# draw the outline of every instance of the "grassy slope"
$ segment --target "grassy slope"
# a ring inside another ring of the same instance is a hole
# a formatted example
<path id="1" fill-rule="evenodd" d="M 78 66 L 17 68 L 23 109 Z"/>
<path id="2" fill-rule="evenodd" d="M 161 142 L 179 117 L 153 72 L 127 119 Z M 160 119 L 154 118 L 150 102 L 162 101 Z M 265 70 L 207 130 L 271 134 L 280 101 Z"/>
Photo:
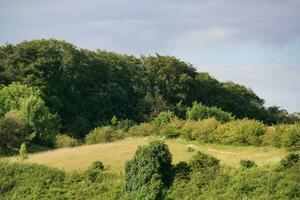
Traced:
<path id="1" fill-rule="evenodd" d="M 111 170 L 116 171 L 123 171 L 124 163 L 132 157 L 138 146 L 147 144 L 153 139 L 149 138 L 127 138 L 118 142 L 82 146 L 74 148 L 66 148 L 45 152 L 33 154 L 29 155 L 29 159 L 24 162 L 43 164 L 65 170 L 65 171 L 78 170 L 87 168 L 92 162 L 97 160 L 102 161 L 105 165 L 109 165 Z M 225 146 L 209 144 L 201 145 L 194 143 L 185 141 L 180 139 L 168 140 L 164 141 L 169 145 L 170 150 L 173 155 L 173 162 L 176 163 L 180 161 L 186 161 L 190 159 L 194 152 L 187 152 L 186 150 L 188 145 L 192 144 L 195 149 L 211 155 L 221 160 L 222 163 L 229 166 L 236 167 L 241 159 L 247 159 L 254 160 L 258 165 L 262 165 L 277 162 L 287 153 L 282 149 L 278 149 L 270 147 L 247 147 Z M 12 158 L 12 160 L 16 160 L 16 158 Z"/>

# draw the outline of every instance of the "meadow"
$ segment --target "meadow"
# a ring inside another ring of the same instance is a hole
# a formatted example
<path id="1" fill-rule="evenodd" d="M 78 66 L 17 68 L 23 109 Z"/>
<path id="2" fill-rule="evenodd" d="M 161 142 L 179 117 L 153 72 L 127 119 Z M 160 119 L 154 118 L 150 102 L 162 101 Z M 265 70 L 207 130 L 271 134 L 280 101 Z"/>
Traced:
<path id="1" fill-rule="evenodd" d="M 36 163 L 60 169 L 65 171 L 80 170 L 84 170 L 95 161 L 100 161 L 106 165 L 110 171 L 117 172 L 123 171 L 125 162 L 131 159 L 138 146 L 146 145 L 151 141 L 157 139 L 154 137 L 131 137 L 121 140 L 109 143 L 104 143 L 74 147 L 62 148 L 44 152 L 29 154 L 29 158 L 20 162 L 29 163 Z M 246 146 L 244 147 L 238 146 L 208 144 L 200 144 L 192 141 L 188 141 L 181 139 L 167 139 L 163 141 L 168 145 L 173 157 L 173 163 L 175 164 L 181 161 L 189 161 L 197 150 L 217 158 L 222 162 L 220 163 L 230 167 L 236 168 L 239 166 L 240 160 L 253 160 L 259 166 L 276 163 L 286 155 L 287 151 L 283 149 L 272 147 L 260 147 Z M 18 157 L 13 157 L 8 159 L 14 161 L 19 161 Z M 190 146 L 194 151 L 190 152 L 187 150 Z"/>

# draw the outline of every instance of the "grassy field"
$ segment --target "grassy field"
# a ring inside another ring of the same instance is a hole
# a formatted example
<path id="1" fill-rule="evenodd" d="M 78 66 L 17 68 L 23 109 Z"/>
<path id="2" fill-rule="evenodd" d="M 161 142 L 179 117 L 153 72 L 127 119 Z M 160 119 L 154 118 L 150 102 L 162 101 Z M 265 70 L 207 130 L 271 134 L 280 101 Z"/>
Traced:
<path id="1" fill-rule="evenodd" d="M 68 171 L 86 169 L 92 162 L 97 160 L 101 161 L 113 171 L 122 171 L 127 160 L 131 159 L 138 146 L 143 145 L 147 145 L 154 138 L 128 138 L 116 142 L 82 146 L 74 148 L 64 148 L 40 153 L 30 154 L 28 159 L 22 162 L 26 162 L 42 164 Z M 279 149 L 270 147 L 247 147 L 227 146 L 208 144 L 203 145 L 178 139 L 164 141 L 168 145 L 173 156 L 173 162 L 176 163 L 180 161 L 186 161 L 190 159 L 195 152 L 188 152 L 186 147 L 191 146 L 196 150 L 212 155 L 222 161 L 220 163 L 233 167 L 238 167 L 240 159 L 249 159 L 254 161 L 259 165 L 271 164 L 280 160 L 286 153 L 283 149 Z M 9 160 L 17 161 L 16 157 L 12 158 Z"/>

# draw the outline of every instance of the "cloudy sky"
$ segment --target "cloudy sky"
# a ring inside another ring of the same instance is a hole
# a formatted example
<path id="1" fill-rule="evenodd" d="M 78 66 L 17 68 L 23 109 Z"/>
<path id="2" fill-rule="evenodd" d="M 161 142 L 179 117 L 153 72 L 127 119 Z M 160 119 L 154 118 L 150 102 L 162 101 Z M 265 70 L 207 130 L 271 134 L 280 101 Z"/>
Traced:
<path id="1" fill-rule="evenodd" d="M 173 55 L 192 64 L 200 71 L 206 71 L 221 81 L 230 80 L 240 83 L 252 88 L 259 96 L 266 100 L 267 105 L 277 105 L 286 109 L 290 112 L 300 111 L 300 0 L 146 0 L 24 0 L 0 0 L 0 45 L 7 43 L 16 43 L 26 40 L 45 38 L 54 38 L 66 40 L 82 48 L 95 49 L 105 49 L 138 56 L 156 53 Z"/>

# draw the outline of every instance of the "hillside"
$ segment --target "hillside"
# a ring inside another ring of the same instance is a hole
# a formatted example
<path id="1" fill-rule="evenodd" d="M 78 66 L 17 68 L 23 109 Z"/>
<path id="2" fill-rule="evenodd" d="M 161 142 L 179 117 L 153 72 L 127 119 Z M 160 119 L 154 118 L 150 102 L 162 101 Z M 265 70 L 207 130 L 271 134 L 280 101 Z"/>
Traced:
<path id="1" fill-rule="evenodd" d="M 125 162 L 131 159 L 138 146 L 143 145 L 147 145 L 154 138 L 127 138 L 123 140 L 110 143 L 106 143 L 90 145 L 86 145 L 72 148 L 64 148 L 40 153 L 30 154 L 28 159 L 23 162 L 28 163 L 34 163 L 41 164 L 65 170 L 65 171 L 78 170 L 85 170 L 94 161 L 101 161 L 106 165 L 110 166 L 111 171 L 123 171 Z M 276 163 L 287 154 L 285 150 L 271 147 L 243 147 L 208 144 L 201 145 L 194 142 L 188 142 L 181 139 L 169 140 L 169 139 L 164 142 L 168 145 L 173 156 L 173 162 L 177 163 L 180 161 L 188 161 L 196 152 L 188 152 L 187 149 L 191 144 L 195 151 L 200 151 L 215 157 L 220 160 L 222 164 L 232 167 L 237 168 L 239 165 L 240 160 L 252 160 L 260 166 L 268 164 L 272 164 Z M 11 160 L 17 161 L 16 157 Z"/>

